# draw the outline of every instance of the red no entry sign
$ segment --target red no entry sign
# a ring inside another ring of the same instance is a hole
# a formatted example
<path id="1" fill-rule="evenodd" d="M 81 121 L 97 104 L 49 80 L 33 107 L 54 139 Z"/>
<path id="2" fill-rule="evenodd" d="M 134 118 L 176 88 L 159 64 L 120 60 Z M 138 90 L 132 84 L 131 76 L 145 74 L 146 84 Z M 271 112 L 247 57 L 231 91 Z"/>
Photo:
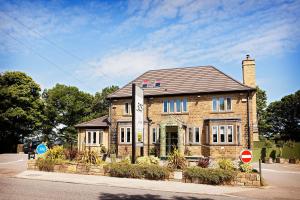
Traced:
<path id="1" fill-rule="evenodd" d="M 247 163 L 251 162 L 252 158 L 252 154 L 250 150 L 244 150 L 241 152 L 240 159 L 243 163 Z"/>

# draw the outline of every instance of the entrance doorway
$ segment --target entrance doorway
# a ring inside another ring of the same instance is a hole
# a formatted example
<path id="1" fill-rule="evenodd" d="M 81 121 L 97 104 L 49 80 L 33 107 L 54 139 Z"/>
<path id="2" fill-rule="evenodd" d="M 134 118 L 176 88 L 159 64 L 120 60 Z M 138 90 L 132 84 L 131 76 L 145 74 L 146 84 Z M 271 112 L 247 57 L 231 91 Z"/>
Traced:
<path id="1" fill-rule="evenodd" d="M 169 155 L 172 151 L 173 153 L 174 148 L 178 148 L 178 127 L 176 126 L 167 126 L 166 129 L 166 154 Z"/>

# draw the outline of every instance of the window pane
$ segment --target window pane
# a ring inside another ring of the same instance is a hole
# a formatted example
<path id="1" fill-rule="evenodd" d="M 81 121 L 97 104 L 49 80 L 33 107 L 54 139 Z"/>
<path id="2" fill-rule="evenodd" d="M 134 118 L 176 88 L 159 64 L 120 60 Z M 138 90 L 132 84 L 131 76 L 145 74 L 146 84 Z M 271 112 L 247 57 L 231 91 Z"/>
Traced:
<path id="1" fill-rule="evenodd" d="M 187 112 L 187 99 L 185 97 L 183 100 L 183 112 Z"/>
<path id="2" fill-rule="evenodd" d="M 224 111 L 225 109 L 225 107 L 224 98 L 220 98 L 219 101 L 219 103 L 220 111 Z"/>
<path id="3" fill-rule="evenodd" d="M 125 132 L 124 128 L 121 128 L 121 142 L 125 142 Z"/>
<path id="4" fill-rule="evenodd" d="M 100 131 L 99 134 L 99 144 L 102 144 L 103 142 L 103 131 Z"/>
<path id="5" fill-rule="evenodd" d="M 195 128 L 195 142 L 198 143 L 200 142 L 200 132 L 199 128 Z"/>
<path id="6" fill-rule="evenodd" d="M 213 111 L 215 111 L 216 113 L 217 109 L 217 99 L 215 98 L 213 98 Z"/>
<path id="7" fill-rule="evenodd" d="M 96 132 L 93 132 L 93 143 L 96 144 Z"/>
<path id="8" fill-rule="evenodd" d="M 240 126 L 237 126 L 237 135 L 238 145 L 240 145 Z"/>
<path id="9" fill-rule="evenodd" d="M 227 109 L 229 112 L 232 108 L 232 104 L 231 106 L 232 102 L 231 104 L 231 98 L 227 98 Z"/>
<path id="10" fill-rule="evenodd" d="M 214 144 L 216 142 L 218 142 L 218 127 L 217 126 L 213 126 L 212 130 L 213 128 L 212 133 L 213 131 L 213 140 Z"/>
<path id="11" fill-rule="evenodd" d="M 88 132 L 88 142 L 90 145 L 91 141 L 91 132 Z"/>
<path id="12" fill-rule="evenodd" d="M 189 143 L 192 143 L 193 141 L 193 129 L 191 128 L 189 128 Z"/>
<path id="13" fill-rule="evenodd" d="M 228 142 L 232 142 L 233 140 L 233 126 L 228 126 L 227 129 L 228 133 L 227 131 L 227 138 L 228 136 L 227 140 Z"/>
<path id="14" fill-rule="evenodd" d="M 225 142 L 225 127 L 224 126 L 220 126 L 220 142 Z"/>
<path id="15" fill-rule="evenodd" d="M 174 100 L 170 100 L 170 112 L 174 112 Z"/>
<path id="16" fill-rule="evenodd" d="M 181 101 L 182 100 L 178 99 L 176 101 L 176 112 L 181 112 Z"/>
<path id="17" fill-rule="evenodd" d="M 128 114 L 129 112 L 129 108 L 128 103 L 125 103 L 125 113 Z"/>
<path id="18" fill-rule="evenodd" d="M 152 131 L 152 142 L 155 143 L 156 143 L 156 137 L 157 139 L 156 134 L 156 128 L 153 128 Z"/>
<path id="19" fill-rule="evenodd" d="M 168 101 L 166 100 L 164 100 L 163 105 L 163 110 L 166 114 L 168 111 Z"/>
<path id="20" fill-rule="evenodd" d="M 130 137 L 131 139 L 131 129 L 129 128 L 127 128 L 127 141 L 125 141 L 129 143 L 131 141 Z"/>

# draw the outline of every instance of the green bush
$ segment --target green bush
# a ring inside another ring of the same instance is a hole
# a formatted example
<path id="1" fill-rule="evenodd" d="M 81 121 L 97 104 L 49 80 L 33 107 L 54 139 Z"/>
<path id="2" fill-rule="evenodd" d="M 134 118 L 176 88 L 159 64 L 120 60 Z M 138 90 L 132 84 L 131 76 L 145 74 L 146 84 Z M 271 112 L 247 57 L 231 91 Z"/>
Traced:
<path id="1" fill-rule="evenodd" d="M 245 172 L 248 173 L 252 172 L 253 168 L 251 164 L 247 163 L 240 162 L 239 164 L 239 168 L 241 172 Z"/>
<path id="2" fill-rule="evenodd" d="M 56 165 L 56 161 L 55 159 L 45 158 L 38 158 L 36 162 L 36 164 L 39 169 L 39 170 L 44 171 L 53 171 L 54 169 L 55 163 Z"/>
<path id="3" fill-rule="evenodd" d="M 91 151 L 87 150 L 86 150 L 84 151 L 79 153 L 77 157 L 77 161 L 85 164 L 101 164 L 102 162 L 102 161 L 99 156 L 97 152 L 90 150 Z"/>
<path id="4" fill-rule="evenodd" d="M 140 165 L 136 164 L 116 163 L 112 163 L 106 166 L 105 167 L 105 171 L 109 173 L 111 177 L 112 176 L 114 177 L 135 178 L 144 178 L 154 180 L 163 180 L 169 177 L 169 171 L 167 168 L 156 165 Z"/>
<path id="5" fill-rule="evenodd" d="M 170 155 L 168 159 L 168 166 L 169 168 L 174 170 L 179 169 L 185 169 L 187 165 L 186 159 L 185 159 L 184 155 L 181 154 L 178 149 L 174 149 L 174 150 Z"/>
<path id="6" fill-rule="evenodd" d="M 159 163 L 159 158 L 152 156 L 147 157 L 149 156 L 147 156 L 143 156 L 145 157 L 138 157 L 136 161 L 137 164 L 142 165 L 151 165 L 149 164 L 158 165 Z"/>
<path id="7" fill-rule="evenodd" d="M 48 150 L 45 155 L 46 157 L 53 160 L 55 159 L 59 159 L 63 160 L 66 159 L 65 155 L 65 151 L 63 147 L 64 146 L 54 146 L 54 147 Z"/>
<path id="8" fill-rule="evenodd" d="M 231 160 L 227 159 L 222 159 L 218 161 L 219 168 L 225 170 L 233 170 L 235 169 L 234 164 Z"/>
<path id="9" fill-rule="evenodd" d="M 184 177 L 187 178 L 191 179 L 194 178 L 198 178 L 199 182 L 199 183 L 208 184 L 218 185 L 227 183 L 233 181 L 236 176 L 237 172 L 233 171 L 234 170 L 215 169 L 210 168 L 192 167 L 188 167 L 184 172 Z"/>

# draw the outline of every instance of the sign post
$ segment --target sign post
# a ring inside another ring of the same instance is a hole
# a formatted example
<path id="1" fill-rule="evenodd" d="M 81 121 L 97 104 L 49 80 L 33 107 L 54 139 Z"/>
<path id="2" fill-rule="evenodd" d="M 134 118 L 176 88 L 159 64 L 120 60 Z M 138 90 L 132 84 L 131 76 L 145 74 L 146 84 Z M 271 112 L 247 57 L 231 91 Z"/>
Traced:
<path id="1" fill-rule="evenodd" d="M 138 87 L 133 82 L 132 87 L 132 136 L 132 162 L 134 165 L 136 158 L 136 146 L 143 147 L 144 129 L 144 114 L 143 110 L 144 100 L 144 96 L 142 88 Z"/>
<path id="2" fill-rule="evenodd" d="M 244 163 L 250 163 L 252 159 L 253 156 L 252 155 L 251 151 L 247 149 L 245 150 L 243 150 L 240 155 L 240 160 Z"/>

